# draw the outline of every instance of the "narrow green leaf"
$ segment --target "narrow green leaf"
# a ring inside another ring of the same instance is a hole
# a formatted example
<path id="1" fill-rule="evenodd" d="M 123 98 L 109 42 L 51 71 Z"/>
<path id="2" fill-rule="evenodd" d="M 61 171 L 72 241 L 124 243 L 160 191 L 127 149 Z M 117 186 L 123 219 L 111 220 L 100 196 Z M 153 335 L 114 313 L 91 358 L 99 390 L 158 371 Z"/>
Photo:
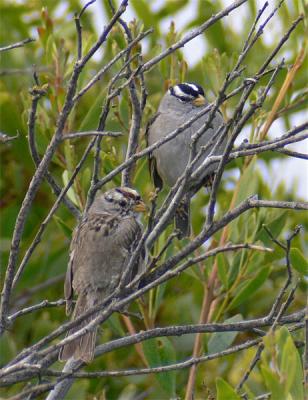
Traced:
<path id="1" fill-rule="evenodd" d="M 102 90 L 100 94 L 97 97 L 94 103 L 92 103 L 87 112 L 87 113 L 83 119 L 78 129 L 78 131 L 85 131 L 98 128 L 97 127 L 97 122 L 99 119 L 102 107 L 106 98 L 106 91 Z"/>
<path id="2" fill-rule="evenodd" d="M 291 248 L 290 251 L 290 257 L 292 265 L 298 272 L 304 275 L 307 275 L 308 273 L 308 263 L 306 259 L 303 255 L 298 248 Z"/>
<path id="3" fill-rule="evenodd" d="M 272 371 L 268 366 L 262 364 L 261 368 L 261 372 L 263 376 L 267 389 L 271 392 L 271 400 L 279 400 L 286 399 L 286 395 L 283 387 L 279 381 L 279 376 Z"/>
<path id="4" fill-rule="evenodd" d="M 282 376 L 285 384 L 285 388 L 286 392 L 291 394 L 292 398 L 298 400 L 304 400 L 303 381 L 303 370 L 302 365 L 298 351 L 294 343 L 291 335 L 287 328 L 283 326 L 277 334 L 280 336 L 284 335 L 288 337 L 283 344 L 281 361 L 280 366 Z"/>
<path id="5" fill-rule="evenodd" d="M 163 7 L 157 12 L 157 16 L 159 20 L 175 13 L 179 12 L 179 10 L 183 8 L 188 2 L 188 0 L 179 0 L 175 1 L 168 1 L 163 3 L 165 3 Z"/>
<path id="6" fill-rule="evenodd" d="M 286 392 L 289 392 L 294 380 L 296 371 L 295 369 L 296 359 L 296 349 L 294 349 L 294 347 L 293 342 L 291 337 L 288 337 L 287 341 L 284 344 L 282 351 L 281 371 L 283 378 L 284 384 Z"/>
<path id="7" fill-rule="evenodd" d="M 286 211 L 285 211 L 276 210 L 271 212 L 268 216 L 269 220 L 270 221 L 266 223 L 266 227 L 270 230 L 274 237 L 277 238 L 286 224 L 286 221 L 288 216 L 288 212 Z M 261 227 L 261 229 L 257 235 L 256 236 L 255 240 L 260 240 L 267 246 L 271 246 L 272 242 L 269 236 L 263 227 Z"/>
<path id="8" fill-rule="evenodd" d="M 167 365 L 174 363 L 176 359 L 174 347 L 169 339 L 164 337 L 157 339 L 151 339 L 144 342 L 143 345 L 144 353 L 150 367 L 162 366 Z M 169 371 L 171 372 L 156 373 L 155 377 L 163 389 L 170 397 L 174 397 L 176 394 L 176 371 Z"/>
<path id="9" fill-rule="evenodd" d="M 228 308 L 228 310 L 230 310 L 238 306 L 252 296 L 265 281 L 269 275 L 270 269 L 269 267 L 263 267 L 255 277 L 254 279 L 250 280 L 244 285 L 240 291 L 234 298 L 231 302 Z"/>
<path id="10" fill-rule="evenodd" d="M 116 335 L 123 336 L 125 335 L 125 332 L 122 326 L 118 313 L 113 313 L 110 317 L 106 322 L 106 323 L 108 326 Z"/>
<path id="11" fill-rule="evenodd" d="M 67 238 L 71 239 L 72 234 L 72 230 L 61 218 L 56 215 L 54 215 L 53 218 L 56 223 L 61 229 Z"/>
<path id="12" fill-rule="evenodd" d="M 155 296 L 153 310 L 153 318 L 156 318 L 157 313 L 162 302 L 164 298 L 164 295 L 166 287 L 166 283 L 164 283 L 155 288 Z"/>
<path id="13" fill-rule="evenodd" d="M 76 205 L 78 206 L 79 204 L 74 190 L 72 186 L 68 189 L 67 195 L 72 202 Z M 68 184 L 69 178 L 69 174 L 67 170 L 64 170 L 62 174 L 62 179 L 65 186 Z"/>
<path id="14" fill-rule="evenodd" d="M 233 259 L 233 260 L 229 269 L 228 278 L 228 283 L 229 287 L 230 287 L 237 277 L 238 275 L 242 257 L 241 252 L 238 252 Z"/>
<path id="15" fill-rule="evenodd" d="M 66 162 L 66 168 L 69 172 L 71 174 L 75 167 L 75 149 L 73 145 L 67 140 L 64 143 L 64 154 Z"/>
<path id="16" fill-rule="evenodd" d="M 216 258 L 217 262 L 218 272 L 218 276 L 220 281 L 226 290 L 227 288 L 228 290 L 228 271 L 226 258 L 224 254 L 218 254 Z"/>
<path id="17" fill-rule="evenodd" d="M 204 276 L 201 271 L 199 266 L 197 265 L 195 265 L 188 268 L 185 270 L 185 274 L 186 274 L 192 277 L 201 283 L 204 281 Z"/>
<path id="18" fill-rule="evenodd" d="M 216 379 L 216 380 L 217 400 L 241 400 L 241 398 L 235 391 L 232 387 L 231 385 L 221 378 L 220 377 Z"/>
<path id="19" fill-rule="evenodd" d="M 88 167 L 86 167 L 82 173 L 81 178 L 81 186 L 85 191 L 86 194 L 90 185 L 91 179 L 91 169 Z"/>
<path id="20" fill-rule="evenodd" d="M 137 15 L 143 22 L 146 27 L 155 27 L 153 35 L 154 33 L 155 37 L 159 32 L 158 26 L 158 22 L 151 10 L 149 2 L 144 0 L 131 0 L 131 4 L 136 12 Z"/>
<path id="21" fill-rule="evenodd" d="M 137 397 L 137 392 L 138 390 L 136 385 L 131 383 L 127 384 L 129 385 L 126 385 L 117 398 L 117 400 L 132 400 Z"/>
<path id="22" fill-rule="evenodd" d="M 211 354 L 222 351 L 228 348 L 232 343 L 236 336 L 237 336 L 238 332 L 218 332 L 211 335 L 211 336 L 208 342 L 208 353 Z M 242 316 L 239 314 L 236 315 L 224 321 L 226 323 L 231 323 L 238 322 L 242 320 Z"/>
<path id="23" fill-rule="evenodd" d="M 257 162 L 253 161 L 240 177 L 238 193 L 236 200 L 236 206 L 240 203 L 250 195 L 256 193 L 257 189 L 258 180 L 256 178 L 256 163 Z"/>
<path id="24" fill-rule="evenodd" d="M 256 251 L 252 254 L 247 267 L 247 274 L 252 274 L 256 271 L 257 271 L 261 264 L 262 265 L 266 265 L 265 261 L 264 263 L 265 252 Z M 256 242 L 255 244 L 264 246 L 263 245 L 263 243 L 260 243 Z"/>

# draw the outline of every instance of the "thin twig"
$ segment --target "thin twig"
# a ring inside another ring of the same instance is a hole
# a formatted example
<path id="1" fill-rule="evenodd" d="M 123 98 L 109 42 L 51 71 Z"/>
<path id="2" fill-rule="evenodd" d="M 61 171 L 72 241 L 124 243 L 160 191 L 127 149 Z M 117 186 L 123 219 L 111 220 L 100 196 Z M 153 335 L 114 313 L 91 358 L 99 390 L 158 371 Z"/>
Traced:
<path id="1" fill-rule="evenodd" d="M 30 153 L 32 157 L 34 163 L 37 168 L 41 161 L 37 148 L 36 144 L 35 135 L 35 126 L 37 111 L 38 103 L 42 96 L 46 95 L 46 89 L 36 86 L 29 91 L 32 97 L 32 102 L 28 122 L 28 140 Z M 46 174 L 46 179 L 53 191 L 56 196 L 59 196 L 61 192 L 61 187 L 57 183 L 49 171 L 47 169 Z M 67 206 L 68 210 L 74 215 L 77 220 L 79 219 L 81 214 L 78 208 L 65 196 L 63 199 L 63 203 Z M 38 77 L 36 71 L 34 74 L 34 79 L 37 85 L 39 85 Z"/>
<path id="2" fill-rule="evenodd" d="M 107 137 L 105 136 L 112 137 L 118 137 L 123 135 L 123 133 L 121 132 L 116 132 L 106 131 L 102 132 L 98 131 L 86 131 L 82 132 L 77 132 L 65 134 L 62 138 L 63 142 L 65 140 L 69 140 L 77 138 L 81 138 L 90 136 L 94 136 Z"/>
<path id="3" fill-rule="evenodd" d="M 63 299 L 59 299 L 61 300 L 53 301 L 43 300 L 43 301 L 35 305 L 27 307 L 12 314 L 8 317 L 8 321 L 11 322 L 15 320 L 15 319 L 25 315 L 41 309 L 44 308 L 56 307 L 64 305 L 66 301 Z"/>
<path id="4" fill-rule="evenodd" d="M 5 51 L 11 50 L 17 48 L 22 47 L 27 44 L 32 42 L 36 40 L 32 38 L 28 38 L 23 40 L 19 42 L 17 42 L 15 43 L 4 47 L 0 47 L 0 52 Z"/>

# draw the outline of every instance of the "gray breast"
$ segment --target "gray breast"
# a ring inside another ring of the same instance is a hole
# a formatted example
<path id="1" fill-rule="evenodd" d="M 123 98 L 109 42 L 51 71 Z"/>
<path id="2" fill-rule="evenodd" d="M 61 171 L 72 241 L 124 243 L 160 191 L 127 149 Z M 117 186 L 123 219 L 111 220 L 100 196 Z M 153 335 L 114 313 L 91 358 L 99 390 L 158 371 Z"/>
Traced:
<path id="1" fill-rule="evenodd" d="M 181 133 L 175 138 L 162 146 L 153 153 L 156 159 L 157 169 L 159 174 L 167 185 L 172 186 L 176 183 L 177 179 L 182 175 L 189 160 L 191 137 L 197 130 L 205 124 L 208 118 L 208 114 L 206 114 Z M 162 102 L 159 115 L 154 122 L 149 131 L 149 145 L 164 137 L 182 124 L 201 111 L 202 107 L 194 107 L 191 105 L 180 104 L 180 107 L 166 107 L 167 105 Z M 212 128 L 206 130 L 200 138 L 197 144 L 197 148 L 207 144 L 219 127 L 223 122 L 222 116 L 217 112 L 212 124 Z M 202 172 L 202 179 L 216 170 L 217 165 L 213 164 Z M 221 154 L 226 144 L 226 139 L 215 153 L 214 155 Z M 207 156 L 211 150 L 212 146 L 197 163 L 196 167 L 200 165 Z"/>

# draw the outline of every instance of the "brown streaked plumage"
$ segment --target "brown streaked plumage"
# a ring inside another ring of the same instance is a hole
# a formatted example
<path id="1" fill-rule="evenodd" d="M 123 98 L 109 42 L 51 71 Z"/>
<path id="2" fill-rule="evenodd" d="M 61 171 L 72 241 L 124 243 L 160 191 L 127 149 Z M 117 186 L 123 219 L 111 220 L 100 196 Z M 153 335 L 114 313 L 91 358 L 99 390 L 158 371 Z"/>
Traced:
<path id="1" fill-rule="evenodd" d="M 102 302 L 114 292 L 130 259 L 132 254 L 140 239 L 142 232 L 142 227 L 137 218 L 137 213 L 145 211 L 145 206 L 137 192 L 129 188 L 121 187 L 112 189 L 105 193 L 97 193 L 93 203 L 81 222 L 74 231 L 70 249 L 70 258 L 66 275 L 64 290 L 65 296 L 67 302 L 66 309 L 68 315 L 73 313 L 73 319 L 77 318 L 92 307 Z M 61 348 L 59 360 L 63 361 L 73 357 L 89 363 L 93 358 L 97 332 L 97 328 L 76 339 Z M 143 261 L 141 257 L 126 280 L 130 282 L 136 274 L 142 270 Z M 67 336 L 89 324 L 97 315 L 93 315 L 79 325 L 68 332 Z M 73 296 L 75 292 L 78 298 L 73 312 Z"/>

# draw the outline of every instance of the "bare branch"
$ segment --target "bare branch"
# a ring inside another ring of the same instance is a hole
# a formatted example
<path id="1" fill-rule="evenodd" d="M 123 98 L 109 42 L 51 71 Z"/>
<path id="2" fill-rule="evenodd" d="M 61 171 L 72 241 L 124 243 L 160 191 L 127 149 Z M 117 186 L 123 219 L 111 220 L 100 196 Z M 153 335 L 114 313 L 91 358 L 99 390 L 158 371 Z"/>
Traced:
<path id="1" fill-rule="evenodd" d="M 71 140 L 77 138 L 82 138 L 90 136 L 94 136 L 107 137 L 105 136 L 112 137 L 116 137 L 121 136 L 124 134 L 121 132 L 117 132 L 105 131 L 99 132 L 101 131 L 86 131 L 82 132 L 77 132 L 65 134 L 62 138 L 63 142 L 65 140 Z"/>
<path id="2" fill-rule="evenodd" d="M 292 157 L 293 157 L 305 160 L 308 160 L 308 154 L 305 154 L 293 151 L 286 149 L 276 149 L 272 151 L 278 152 Z M 305 139 L 304 137 L 303 139 Z M 308 135 L 307 136 L 308 138 Z"/>
<path id="3" fill-rule="evenodd" d="M 53 301 L 44 300 L 38 304 L 28 307 L 27 307 L 12 314 L 8 317 L 8 321 L 11 322 L 15 320 L 15 319 L 43 308 L 57 307 L 60 306 L 65 305 L 65 301 L 64 299 L 61 299 L 56 301 L 51 302 Z"/>
<path id="4" fill-rule="evenodd" d="M 35 140 L 35 125 L 38 103 L 41 97 L 46 94 L 46 88 L 41 88 L 36 86 L 29 91 L 32 96 L 32 102 L 28 122 L 28 138 L 30 153 L 34 162 L 35 166 L 38 167 L 41 161 L 37 148 Z M 56 196 L 59 196 L 62 190 L 48 170 L 46 172 L 46 179 L 53 191 Z M 66 205 L 70 212 L 74 215 L 77 220 L 80 218 L 80 212 L 76 206 L 65 196 L 63 199 L 63 203 Z M 35 72 L 34 77 L 38 85 L 38 78 Z"/>
<path id="5" fill-rule="evenodd" d="M 28 38 L 23 40 L 19 42 L 17 42 L 15 43 L 4 47 L 0 47 L 0 52 L 5 51 L 11 50 L 17 48 L 22 47 L 27 44 L 32 42 L 36 40 L 32 38 Z"/>
<path id="6" fill-rule="evenodd" d="M 7 143 L 16 139 L 19 137 L 19 133 L 16 134 L 18 135 L 12 136 L 8 135 L 2 132 L 0 132 L 0 143 Z"/>

